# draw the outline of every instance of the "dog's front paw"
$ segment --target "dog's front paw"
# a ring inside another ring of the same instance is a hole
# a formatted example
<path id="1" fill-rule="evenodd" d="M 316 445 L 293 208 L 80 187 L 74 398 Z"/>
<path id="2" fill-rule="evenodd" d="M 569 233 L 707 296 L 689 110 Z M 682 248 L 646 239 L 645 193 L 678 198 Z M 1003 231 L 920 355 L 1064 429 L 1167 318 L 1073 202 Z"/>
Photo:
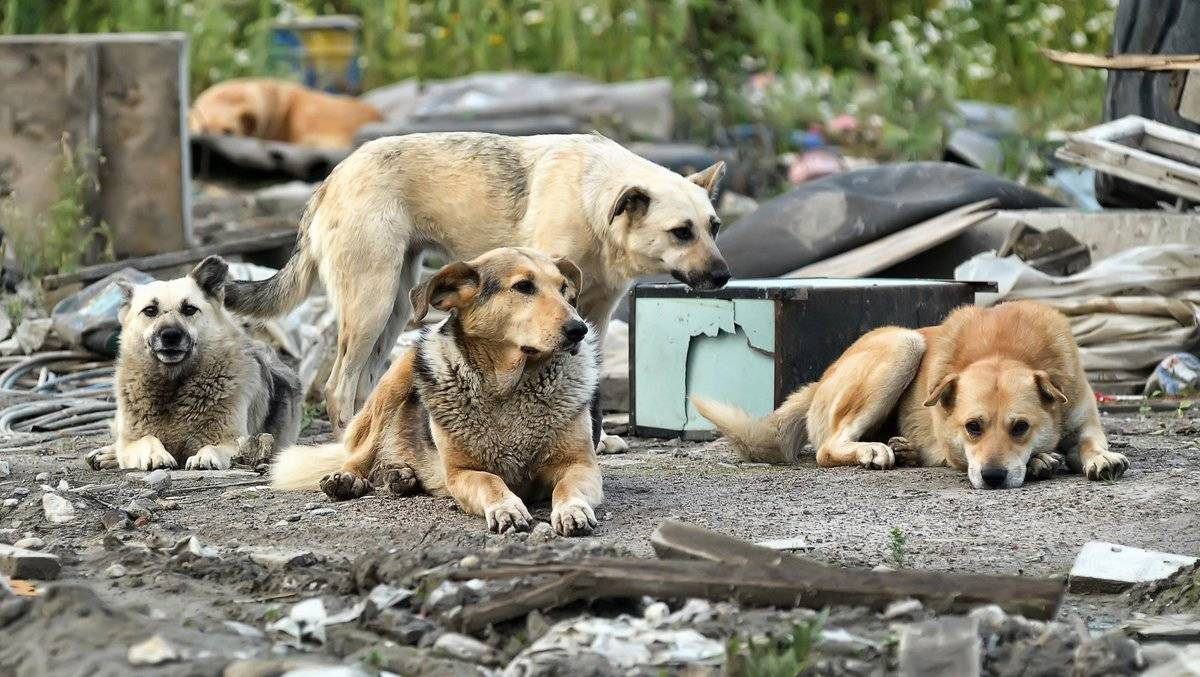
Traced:
<path id="1" fill-rule="evenodd" d="M 382 467 L 378 476 L 382 479 L 382 483 L 393 496 L 406 496 L 416 493 L 419 488 L 416 474 L 412 467 L 407 464 L 397 464 Z"/>
<path id="2" fill-rule="evenodd" d="M 895 467 L 895 456 L 892 450 L 886 443 L 859 443 L 856 453 L 857 462 L 864 468 L 871 469 L 889 469 Z"/>
<path id="3" fill-rule="evenodd" d="M 529 531 L 532 521 L 532 517 L 521 500 L 513 495 L 485 508 L 485 513 L 488 529 L 495 533 L 522 532 Z"/>
<path id="4" fill-rule="evenodd" d="M 597 446 L 597 454 L 619 454 L 628 452 L 629 448 L 627 443 L 619 436 L 602 433 L 601 438 Z"/>
<path id="5" fill-rule="evenodd" d="M 123 469 L 137 469 L 149 471 L 160 468 L 178 468 L 178 463 L 157 438 L 149 436 L 122 448 L 116 454 L 119 467 Z"/>
<path id="6" fill-rule="evenodd" d="M 84 460 L 93 470 L 102 470 L 117 469 L 119 466 L 117 459 L 116 451 L 114 445 L 110 445 L 93 450 L 84 456 Z"/>
<path id="7" fill-rule="evenodd" d="M 551 523 L 557 533 L 563 536 L 587 536 L 592 534 L 597 522 L 593 509 L 584 501 L 575 499 L 554 507 L 551 516 Z"/>
<path id="8" fill-rule="evenodd" d="M 323 478 L 320 482 L 320 487 L 323 492 L 335 500 L 349 500 L 359 498 L 374 490 L 373 485 L 364 478 L 358 476 L 348 472 L 336 472 Z"/>
<path id="9" fill-rule="evenodd" d="M 1122 454 L 1114 452 L 1105 451 L 1091 458 L 1084 467 L 1084 473 L 1089 480 L 1114 480 L 1122 476 L 1129 466 L 1128 459 Z"/>
<path id="10" fill-rule="evenodd" d="M 920 452 L 913 443 L 906 438 L 901 436 L 896 436 L 889 439 L 887 446 L 893 451 L 894 462 L 896 466 L 920 466 Z"/>
<path id="11" fill-rule="evenodd" d="M 1027 464 L 1026 471 L 1026 479 L 1031 480 L 1042 480 L 1052 478 L 1065 464 L 1065 460 L 1063 456 L 1057 453 L 1053 453 L 1040 452 L 1032 455 Z"/>
<path id="12" fill-rule="evenodd" d="M 217 446 L 210 445 L 203 447 L 185 461 L 185 470 L 225 470 L 231 467 L 232 453 Z"/>

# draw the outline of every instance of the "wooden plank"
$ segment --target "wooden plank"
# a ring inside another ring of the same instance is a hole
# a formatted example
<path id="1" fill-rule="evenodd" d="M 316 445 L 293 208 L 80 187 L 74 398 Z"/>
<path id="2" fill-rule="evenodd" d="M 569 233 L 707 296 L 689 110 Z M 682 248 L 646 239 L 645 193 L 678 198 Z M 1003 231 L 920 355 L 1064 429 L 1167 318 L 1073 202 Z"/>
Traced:
<path id="1" fill-rule="evenodd" d="M 756 564 L 768 566 L 787 566 L 797 571 L 823 569 L 823 565 L 791 554 L 748 543 L 742 540 L 674 520 L 667 520 L 659 525 L 651 535 L 650 542 L 659 559 L 684 559 L 701 560 L 726 564 Z"/>
<path id="2" fill-rule="evenodd" d="M 1147 151 L 1144 146 L 1160 152 L 1170 152 L 1174 157 L 1189 158 L 1200 152 L 1200 135 L 1135 116 L 1128 116 L 1072 135 L 1056 152 L 1056 156 L 1067 161 L 1091 167 L 1105 173 L 1200 202 L 1200 167 Z M 1122 141 L 1137 143 L 1142 147 L 1127 145 Z"/>
<path id="3" fill-rule="evenodd" d="M 1073 52 L 1065 52 L 1049 49 L 1041 49 L 1042 54 L 1053 61 L 1067 65 L 1112 70 L 1140 70 L 1153 71 L 1176 70 L 1193 70 L 1200 69 L 1200 55 L 1192 54 L 1123 54 L 1107 56 Z"/>
<path id="4" fill-rule="evenodd" d="M 783 277 L 813 277 L 852 278 L 865 277 L 911 258 L 955 237 L 970 227 L 995 215 L 995 209 L 987 209 L 998 204 L 995 199 L 990 198 L 960 207 L 869 243 L 788 273 Z"/>
<path id="5" fill-rule="evenodd" d="M 939 613 L 963 613 L 978 605 L 996 604 L 1009 613 L 1040 620 L 1054 619 L 1065 587 L 1064 580 L 917 571 L 876 571 L 822 566 L 796 571 L 785 565 L 775 566 L 747 562 L 732 564 L 717 562 L 681 560 L 585 559 L 578 562 L 454 572 L 453 578 L 499 579 L 563 573 L 563 577 L 465 608 L 460 619 L 463 632 L 476 632 L 494 624 L 519 618 L 534 610 L 552 609 L 580 600 L 641 598 L 670 599 L 701 598 L 716 601 L 734 601 L 747 606 L 787 608 L 800 607 L 819 609 L 829 606 L 865 606 L 879 611 L 895 600 L 914 598 Z"/>
<path id="6" fill-rule="evenodd" d="M 93 282 L 128 267 L 145 272 L 170 268 L 184 264 L 197 262 L 210 255 L 224 256 L 257 252 L 291 246 L 295 242 L 296 230 L 286 229 L 201 247 L 90 266 L 74 272 L 45 276 L 42 281 L 44 289 L 51 290 L 68 284 Z"/>

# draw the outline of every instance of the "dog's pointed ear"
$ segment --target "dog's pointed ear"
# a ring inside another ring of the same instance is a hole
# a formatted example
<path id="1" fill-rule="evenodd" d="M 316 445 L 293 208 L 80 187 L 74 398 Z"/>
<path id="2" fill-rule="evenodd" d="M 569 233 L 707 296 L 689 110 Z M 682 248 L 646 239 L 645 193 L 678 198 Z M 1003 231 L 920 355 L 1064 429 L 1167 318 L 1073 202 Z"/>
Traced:
<path id="1" fill-rule="evenodd" d="M 718 161 L 709 167 L 699 172 L 689 175 L 687 179 L 703 188 L 708 192 L 710 199 L 715 198 L 720 183 L 726 171 L 726 163 L 723 161 Z"/>
<path id="2" fill-rule="evenodd" d="M 1052 381 L 1051 377 L 1046 371 L 1038 370 L 1033 373 L 1036 386 L 1038 389 L 1040 398 L 1047 404 L 1054 402 L 1064 404 L 1068 402 L 1068 398 Z"/>
<path id="3" fill-rule="evenodd" d="M 410 293 L 410 299 L 413 309 L 414 319 L 419 321 L 425 317 L 430 306 L 443 311 L 464 307 L 476 296 L 480 288 L 480 275 L 469 263 L 459 261 L 448 264 L 427 280 L 416 287 Z"/>
<path id="4" fill-rule="evenodd" d="M 554 262 L 561 273 L 567 280 L 569 285 L 573 288 L 572 298 L 577 298 L 582 291 L 582 273 L 579 267 L 572 261 L 565 257 L 554 258 Z"/>
<path id="5" fill-rule="evenodd" d="M 609 225 L 620 215 L 627 214 L 631 222 L 642 216 L 648 211 L 651 199 L 648 193 L 642 188 L 634 186 L 625 188 L 611 207 L 608 221 Z"/>
<path id="6" fill-rule="evenodd" d="M 931 407 L 941 403 L 947 410 L 953 407 L 958 376 L 957 374 L 949 374 L 942 379 L 929 393 L 927 398 L 923 404 L 926 407 Z"/>
<path id="7" fill-rule="evenodd" d="M 131 281 L 122 277 L 118 277 L 114 279 L 114 283 L 121 295 L 121 302 L 118 309 L 118 322 L 123 325 L 126 317 L 130 308 L 134 290 L 134 286 Z"/>
<path id="8" fill-rule="evenodd" d="M 238 115 L 239 124 L 242 134 L 246 136 L 254 136 L 257 131 L 257 117 L 252 111 L 243 111 Z"/>
<path id="9" fill-rule="evenodd" d="M 228 273 L 228 264 L 222 257 L 213 255 L 206 258 L 202 261 L 190 272 L 190 276 L 206 295 L 216 300 L 218 304 L 223 303 L 225 286 Z"/>

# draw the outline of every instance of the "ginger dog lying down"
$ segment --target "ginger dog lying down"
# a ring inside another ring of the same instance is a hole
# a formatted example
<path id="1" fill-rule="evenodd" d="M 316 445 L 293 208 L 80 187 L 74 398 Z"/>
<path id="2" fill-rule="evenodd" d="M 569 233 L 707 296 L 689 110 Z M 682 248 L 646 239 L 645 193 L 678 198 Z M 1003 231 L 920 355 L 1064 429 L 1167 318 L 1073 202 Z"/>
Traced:
<path id="1" fill-rule="evenodd" d="M 451 263 L 411 292 L 415 318 L 421 318 L 431 306 L 451 313 L 442 323 L 426 328 L 414 348 L 393 364 L 348 427 L 342 442 L 318 447 L 294 447 L 283 452 L 272 469 L 273 486 L 282 489 L 322 489 L 334 499 L 358 498 L 381 484 L 398 496 L 422 490 L 435 495 L 452 496 L 466 513 L 485 516 L 490 531 L 529 530 L 532 520 L 523 500 L 552 497 L 551 523 L 558 533 L 569 536 L 590 534 L 596 523 L 593 509 L 602 501 L 601 477 L 593 449 L 589 404 L 598 386 L 598 352 L 593 337 L 573 306 L 581 287 L 581 272 L 575 264 L 523 248 L 494 249 L 470 261 Z"/>
<path id="2" fill-rule="evenodd" d="M 816 447 L 818 467 L 858 465 L 868 468 L 892 468 L 898 460 L 908 464 L 927 466 L 947 465 L 966 472 L 974 488 L 1019 488 L 1026 479 L 1043 479 L 1054 475 L 1064 463 L 1093 480 L 1118 478 L 1128 467 L 1126 456 L 1109 451 L 1092 390 L 1086 378 L 1068 322 L 1060 312 L 1032 301 L 1017 301 L 987 309 L 964 307 L 952 312 L 941 325 L 916 330 L 888 327 L 871 331 L 855 342 L 819 379 L 794 393 L 773 413 L 759 420 L 736 408 L 697 397 L 692 400 L 702 415 L 717 425 L 744 459 L 771 462 L 794 462 L 807 442 Z"/>

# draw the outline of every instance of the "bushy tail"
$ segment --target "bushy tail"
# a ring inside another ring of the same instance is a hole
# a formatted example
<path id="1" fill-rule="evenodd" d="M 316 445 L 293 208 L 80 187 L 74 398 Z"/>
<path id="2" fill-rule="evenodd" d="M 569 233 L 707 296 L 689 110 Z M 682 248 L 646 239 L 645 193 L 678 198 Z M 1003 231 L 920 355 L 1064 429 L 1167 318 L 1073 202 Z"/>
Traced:
<path id="1" fill-rule="evenodd" d="M 275 459 L 270 470 L 271 486 L 276 489 L 290 491 L 317 490 L 321 479 L 330 474 L 339 470 L 350 455 L 350 451 L 341 443 L 332 443 L 318 446 L 293 446 L 282 451 Z"/>
<path id="2" fill-rule="evenodd" d="M 309 248 L 309 230 L 314 213 L 318 208 L 324 193 L 323 183 L 307 204 L 299 225 L 296 244 L 291 256 L 283 268 L 270 278 L 259 281 L 232 281 L 226 285 L 224 304 L 227 309 L 236 313 L 253 317 L 270 318 L 284 314 L 300 304 L 310 291 L 316 279 L 317 262 Z"/>
<path id="3" fill-rule="evenodd" d="M 718 428 L 744 460 L 779 464 L 796 462 L 808 440 L 806 416 L 812 401 L 815 384 L 810 384 L 793 393 L 776 411 L 767 416 L 758 419 L 738 407 L 696 396 L 690 399 L 698 411 Z"/>

